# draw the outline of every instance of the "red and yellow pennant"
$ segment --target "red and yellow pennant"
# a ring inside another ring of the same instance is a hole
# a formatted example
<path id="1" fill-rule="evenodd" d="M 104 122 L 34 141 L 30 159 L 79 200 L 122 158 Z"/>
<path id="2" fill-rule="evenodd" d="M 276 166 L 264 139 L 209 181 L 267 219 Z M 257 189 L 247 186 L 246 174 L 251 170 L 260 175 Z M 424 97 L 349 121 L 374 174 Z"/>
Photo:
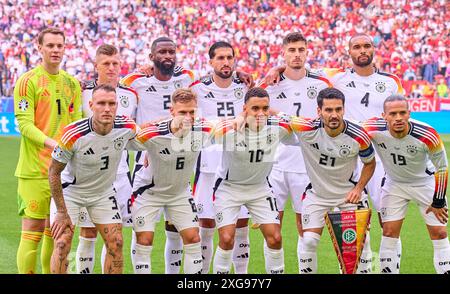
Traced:
<path id="1" fill-rule="evenodd" d="M 371 209 L 361 209 L 363 210 L 328 212 L 325 216 L 325 220 L 340 264 L 342 269 L 342 274 L 354 274 L 357 269 L 361 253 L 364 246 L 366 235 L 370 225 Z"/>

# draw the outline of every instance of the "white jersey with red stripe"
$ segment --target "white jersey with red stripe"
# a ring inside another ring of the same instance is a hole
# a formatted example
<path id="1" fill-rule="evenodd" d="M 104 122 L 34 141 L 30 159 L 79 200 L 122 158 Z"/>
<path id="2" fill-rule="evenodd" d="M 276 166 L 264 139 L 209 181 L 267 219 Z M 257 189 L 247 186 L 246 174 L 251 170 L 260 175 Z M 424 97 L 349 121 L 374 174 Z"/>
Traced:
<path id="1" fill-rule="evenodd" d="M 326 132 L 323 126 L 321 119 L 309 119 L 296 117 L 291 119 L 291 127 L 298 137 L 304 157 L 308 175 L 310 179 L 314 193 L 326 199 L 344 199 L 347 193 L 353 189 L 357 181 L 354 176 L 354 172 L 357 162 L 359 156 L 363 162 L 369 162 L 374 159 L 375 153 L 370 140 L 369 136 L 361 126 L 354 122 L 344 119 L 345 127 L 342 133 L 335 137 L 330 137 Z"/>
<path id="2" fill-rule="evenodd" d="M 174 197 L 184 195 L 189 186 L 193 168 L 197 160 L 198 155 L 203 145 L 212 140 L 214 132 L 213 124 L 203 119 L 196 119 L 194 124 L 190 132 L 182 138 L 178 137 L 171 133 L 170 128 L 171 120 L 167 120 L 154 124 L 145 124 L 137 136 L 137 140 L 142 145 L 148 153 L 150 164 L 148 168 L 150 181 L 144 185 L 140 187 L 136 194 L 141 194 L 149 188 L 151 192 L 164 197 Z"/>
<path id="3" fill-rule="evenodd" d="M 377 117 L 381 115 L 383 111 L 383 103 L 388 96 L 395 94 L 403 94 L 404 92 L 400 79 L 394 74 L 383 72 L 375 68 L 375 72 L 369 76 L 359 76 L 353 68 L 341 69 L 325 69 L 320 72 L 329 79 L 335 88 L 343 92 L 345 96 L 345 118 L 361 122 L 373 117 Z"/>
<path id="4" fill-rule="evenodd" d="M 61 176 L 64 193 L 83 198 L 93 198 L 113 192 L 113 183 L 116 177 L 118 167 L 122 153 L 130 140 L 135 139 L 138 128 L 134 121 L 124 116 L 116 116 L 113 128 L 107 135 L 99 135 L 93 130 L 92 123 L 92 118 L 86 118 L 73 123 L 66 127 L 60 141 L 52 153 L 52 158 L 67 165 Z"/>
<path id="5" fill-rule="evenodd" d="M 268 91 L 270 98 L 270 107 L 275 110 L 291 115 L 310 117 L 317 117 L 317 95 L 321 90 L 331 86 L 331 83 L 325 78 L 307 71 L 306 76 L 299 80 L 292 80 L 281 74 L 280 81 L 277 85 L 270 86 L 262 85 Z M 288 146 L 281 144 L 277 150 L 276 159 L 273 169 L 287 172 L 306 173 L 304 161 L 299 146 Z"/>
<path id="6" fill-rule="evenodd" d="M 207 119 L 213 120 L 223 118 L 234 117 L 243 111 L 244 97 L 248 87 L 236 77 L 232 79 L 232 82 L 230 86 L 226 88 L 219 88 L 214 81 L 212 75 L 192 83 L 191 88 L 197 95 L 198 111 L 198 115 Z M 200 172 L 205 173 L 215 173 L 218 165 L 220 164 L 221 152 L 221 145 L 213 145 L 202 150 L 200 160 Z"/>
<path id="7" fill-rule="evenodd" d="M 269 117 L 266 126 L 257 132 L 246 128 L 244 133 L 234 131 L 231 126 L 223 129 L 223 150 L 221 163 L 216 173 L 216 178 L 232 184 L 243 185 L 259 185 L 267 183 L 267 178 L 272 168 L 274 162 L 275 152 L 280 142 L 288 144 L 293 144 L 297 143 L 296 138 L 292 133 L 288 123 L 277 117 Z"/>
<path id="8" fill-rule="evenodd" d="M 439 199 L 445 199 L 445 194 L 447 185 L 448 167 L 447 157 L 443 143 L 439 135 L 434 128 L 422 122 L 416 120 L 410 119 L 409 124 L 409 132 L 404 138 L 396 138 L 391 135 L 387 127 L 386 120 L 379 118 L 372 118 L 363 124 L 365 129 L 369 134 L 374 144 L 375 149 L 380 157 L 386 172 L 386 179 L 394 182 L 415 184 L 417 185 L 426 184 L 434 174 L 436 182 L 435 196 Z"/>
<path id="9" fill-rule="evenodd" d="M 118 105 L 116 114 L 126 116 L 134 120 L 136 117 L 136 113 L 138 101 L 138 97 L 137 93 L 133 89 L 119 84 L 116 88 L 116 93 L 117 101 Z M 87 81 L 83 83 L 82 94 L 82 101 L 83 117 L 87 118 L 88 117 L 92 116 L 92 112 L 89 106 L 89 102 L 92 98 L 92 93 L 94 88 L 98 85 L 96 80 L 91 81 Z M 129 168 L 127 159 L 128 157 L 128 152 L 124 151 L 118 170 L 118 174 L 124 174 L 129 172 Z"/>
<path id="10" fill-rule="evenodd" d="M 176 89 L 181 88 L 188 88 L 194 81 L 194 75 L 192 71 L 186 70 L 176 65 L 172 78 L 166 81 L 160 81 L 154 76 L 146 76 L 145 74 L 137 73 L 132 73 L 123 78 L 120 83 L 135 90 L 138 94 L 139 98 L 136 116 L 136 122 L 140 125 L 150 121 L 154 121 L 170 117 L 169 111 L 171 96 Z"/>

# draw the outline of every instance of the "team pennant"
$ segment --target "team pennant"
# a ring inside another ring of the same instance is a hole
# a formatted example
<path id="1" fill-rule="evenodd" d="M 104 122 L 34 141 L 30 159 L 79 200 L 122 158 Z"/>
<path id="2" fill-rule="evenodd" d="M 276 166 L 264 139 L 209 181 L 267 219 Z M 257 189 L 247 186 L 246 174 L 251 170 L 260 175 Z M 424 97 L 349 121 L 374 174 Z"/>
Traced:
<path id="1" fill-rule="evenodd" d="M 325 216 L 325 220 L 340 264 L 342 269 L 342 274 L 353 274 L 356 272 L 360 257 L 364 244 L 366 233 L 369 229 L 371 213 L 371 209 L 360 209 L 362 210 L 329 212 Z"/>

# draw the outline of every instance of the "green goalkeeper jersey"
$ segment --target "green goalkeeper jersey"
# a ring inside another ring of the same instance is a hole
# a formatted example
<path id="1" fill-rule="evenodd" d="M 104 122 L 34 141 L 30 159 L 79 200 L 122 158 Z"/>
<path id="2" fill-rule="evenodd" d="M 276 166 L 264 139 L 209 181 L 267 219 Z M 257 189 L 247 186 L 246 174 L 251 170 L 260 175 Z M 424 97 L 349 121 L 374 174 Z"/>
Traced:
<path id="1" fill-rule="evenodd" d="M 81 91 L 79 82 L 65 71 L 61 70 L 55 75 L 49 74 L 41 65 L 22 75 L 17 82 L 14 91 L 14 110 L 20 132 L 22 136 L 21 140 L 19 160 L 15 172 L 15 177 L 26 178 L 48 178 L 48 170 L 51 160 L 51 154 L 52 150 L 45 148 L 44 144 L 45 140 L 49 137 L 57 141 L 60 139 L 64 127 L 72 122 L 82 118 L 81 99 Z"/>

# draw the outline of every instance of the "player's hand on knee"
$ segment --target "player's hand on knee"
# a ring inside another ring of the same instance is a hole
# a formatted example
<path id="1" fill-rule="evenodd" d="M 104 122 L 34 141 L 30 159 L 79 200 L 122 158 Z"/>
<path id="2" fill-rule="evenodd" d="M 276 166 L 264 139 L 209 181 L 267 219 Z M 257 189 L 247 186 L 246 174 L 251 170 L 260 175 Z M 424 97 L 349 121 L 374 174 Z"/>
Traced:
<path id="1" fill-rule="evenodd" d="M 436 208 L 430 205 L 427 209 L 426 212 L 426 214 L 433 212 L 436 217 L 442 224 L 446 224 L 448 221 L 448 207 Z"/>
<path id="2" fill-rule="evenodd" d="M 74 229 L 74 225 L 73 225 L 69 216 L 66 212 L 57 212 L 53 223 L 51 226 L 51 230 L 52 236 L 54 239 L 58 239 L 63 235 L 67 228 L 71 231 L 72 233 Z"/>

